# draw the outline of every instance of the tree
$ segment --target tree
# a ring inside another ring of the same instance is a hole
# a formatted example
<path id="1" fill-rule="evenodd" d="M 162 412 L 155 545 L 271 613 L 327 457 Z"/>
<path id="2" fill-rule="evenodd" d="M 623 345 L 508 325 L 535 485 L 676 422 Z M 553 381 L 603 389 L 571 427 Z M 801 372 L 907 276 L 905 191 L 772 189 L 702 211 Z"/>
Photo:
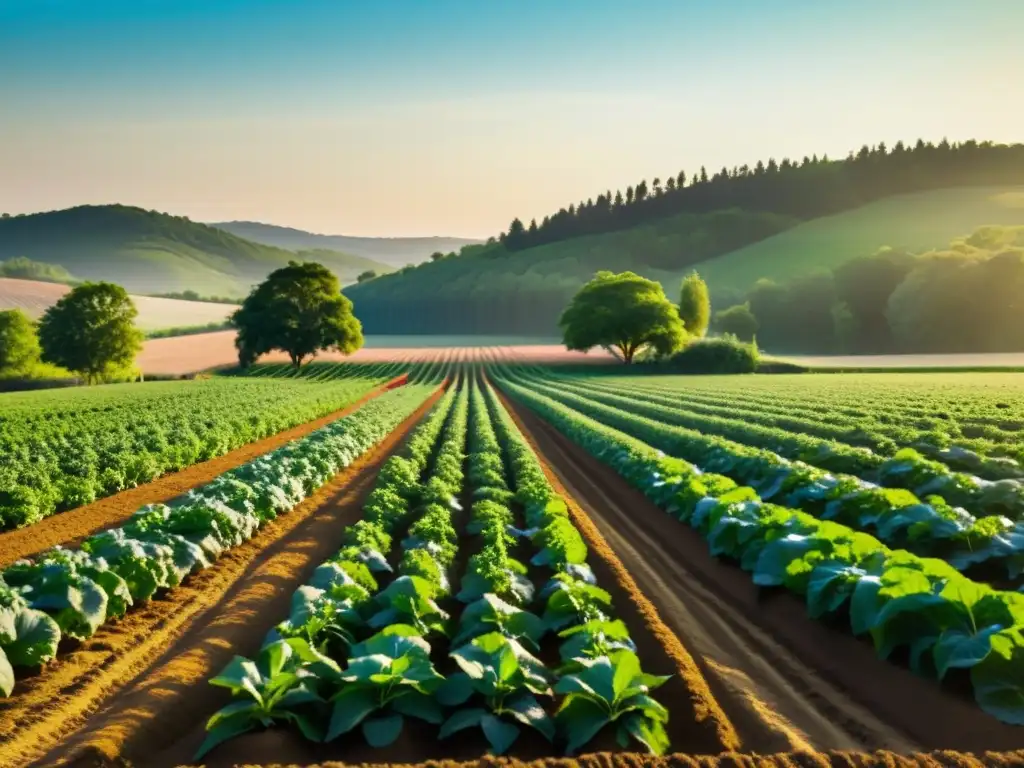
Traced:
<path id="1" fill-rule="evenodd" d="M 40 359 L 41 350 L 33 321 L 20 308 L 0 312 L 0 372 L 18 373 L 25 370 Z"/>
<path id="2" fill-rule="evenodd" d="M 133 324 L 139 312 L 123 287 L 107 282 L 86 282 L 72 289 L 47 310 L 40 321 L 38 331 L 43 360 L 81 374 L 88 383 L 131 366 L 142 345 L 143 335 Z"/>
<path id="3" fill-rule="evenodd" d="M 745 342 L 753 341 L 758 329 L 758 320 L 751 311 L 749 304 L 743 303 L 732 306 L 715 313 L 713 325 L 716 331 L 723 334 L 730 334 Z"/>
<path id="4" fill-rule="evenodd" d="M 441 260 L 445 257 L 444 253 L 439 251 L 435 251 L 430 257 L 431 261 L 437 261 Z"/>
<path id="5" fill-rule="evenodd" d="M 708 289 L 704 280 L 695 271 L 683 279 L 680 294 L 679 314 L 688 335 L 702 337 L 706 335 L 711 315 L 711 307 Z"/>
<path id="6" fill-rule="evenodd" d="M 341 293 L 338 278 L 323 265 L 313 262 L 302 263 L 290 261 L 288 265 L 272 272 L 265 281 L 256 287 L 232 316 L 230 321 L 238 330 L 236 341 L 240 364 L 245 368 L 262 355 L 276 348 L 286 352 L 297 370 L 304 360 L 322 350 L 335 349 L 343 354 L 351 354 L 363 345 L 362 325 L 354 315 L 352 301 Z"/>
<path id="7" fill-rule="evenodd" d="M 364 271 L 357 276 L 357 283 L 362 283 L 375 278 L 379 275 L 375 270 L 372 269 Z"/>
<path id="8" fill-rule="evenodd" d="M 649 347 L 664 357 L 681 348 L 685 339 L 685 332 L 675 307 L 667 298 L 660 283 L 642 277 L 631 272 L 616 273 L 601 271 L 579 290 L 563 313 L 560 320 L 565 346 L 570 350 L 586 351 L 596 346 L 617 350 L 625 364 L 631 363 L 636 353 Z"/>

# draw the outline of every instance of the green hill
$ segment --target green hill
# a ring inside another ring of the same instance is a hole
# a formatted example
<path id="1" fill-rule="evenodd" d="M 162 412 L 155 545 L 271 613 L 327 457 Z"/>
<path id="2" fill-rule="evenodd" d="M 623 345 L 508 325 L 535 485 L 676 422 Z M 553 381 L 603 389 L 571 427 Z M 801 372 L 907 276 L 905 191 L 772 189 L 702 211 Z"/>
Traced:
<path id="1" fill-rule="evenodd" d="M 407 237 L 391 238 L 317 234 L 292 228 L 245 221 L 218 222 L 209 225 L 252 241 L 291 250 L 326 249 L 353 254 L 397 267 L 424 262 L 435 252 L 447 253 L 460 250 L 464 246 L 477 244 L 482 241 L 452 237 Z"/>
<path id="2" fill-rule="evenodd" d="M 743 293 L 762 277 L 783 281 L 819 268 L 829 269 L 858 256 L 867 255 L 884 246 L 919 252 L 947 245 L 953 239 L 984 225 L 1024 225 L 1024 186 L 947 189 L 890 197 L 847 212 L 806 222 L 780 234 L 701 263 L 697 267 L 713 291 L 723 294 L 730 292 Z"/>
<path id="3" fill-rule="evenodd" d="M 568 239 L 512 252 L 499 245 L 464 249 L 462 254 L 346 288 L 367 333 L 504 333 L 549 335 L 555 330 L 558 315 L 578 287 L 600 269 L 631 270 L 661 281 L 673 297 L 683 275 L 695 268 L 705 276 L 718 307 L 731 302 L 760 277 L 785 278 L 871 253 L 883 245 L 919 250 L 944 246 L 952 239 L 982 226 L 1024 224 L 1024 186 L 952 188 L 890 197 L 844 213 L 804 222 L 780 215 L 737 211 L 675 215 L 629 229 Z M 700 259 L 701 252 L 727 253 Z M 724 247 L 733 237 L 741 247 Z"/>
<path id="4" fill-rule="evenodd" d="M 312 254 L 298 256 L 291 251 L 252 242 L 216 228 L 193 222 L 189 219 L 123 205 L 88 206 L 0 219 L 0 260 L 22 257 L 59 266 L 81 279 L 102 279 L 117 282 L 131 291 L 141 293 L 195 290 L 203 295 L 241 296 L 271 271 L 295 258 L 315 258 Z M 389 270 L 387 265 L 333 251 L 316 251 L 316 257 L 336 272 L 344 283 L 353 282 L 359 273 L 368 269 Z"/>

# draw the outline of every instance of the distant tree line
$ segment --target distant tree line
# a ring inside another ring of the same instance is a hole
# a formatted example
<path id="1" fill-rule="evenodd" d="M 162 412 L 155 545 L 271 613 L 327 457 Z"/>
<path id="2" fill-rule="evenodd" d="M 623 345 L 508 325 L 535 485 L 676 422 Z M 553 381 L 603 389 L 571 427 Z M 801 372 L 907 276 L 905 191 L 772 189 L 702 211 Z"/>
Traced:
<path id="1" fill-rule="evenodd" d="M 15 257 L 4 261 L 0 259 L 0 277 L 21 279 L 73 285 L 79 282 L 63 266 L 31 260 L 25 257 Z"/>
<path id="2" fill-rule="evenodd" d="M 714 314 L 713 329 L 757 340 L 761 347 L 777 353 L 912 353 L 1003 352 L 1024 350 L 1024 227 L 990 227 L 979 229 L 945 249 L 919 254 L 888 248 L 848 262 L 831 271 L 819 271 L 783 284 L 762 279 L 749 291 L 744 302 Z"/>
<path id="3" fill-rule="evenodd" d="M 815 155 L 797 160 L 768 160 L 709 173 L 704 166 L 689 176 L 684 170 L 666 177 L 643 180 L 613 194 L 610 190 L 526 225 L 517 217 L 498 239 L 510 252 L 580 236 L 616 231 L 680 213 L 704 213 L 734 208 L 808 219 L 840 212 L 887 196 L 955 186 L 994 185 L 1024 181 L 1024 144 L 1006 145 L 975 141 L 931 143 L 919 140 L 914 144 L 864 146 L 841 161 Z"/>

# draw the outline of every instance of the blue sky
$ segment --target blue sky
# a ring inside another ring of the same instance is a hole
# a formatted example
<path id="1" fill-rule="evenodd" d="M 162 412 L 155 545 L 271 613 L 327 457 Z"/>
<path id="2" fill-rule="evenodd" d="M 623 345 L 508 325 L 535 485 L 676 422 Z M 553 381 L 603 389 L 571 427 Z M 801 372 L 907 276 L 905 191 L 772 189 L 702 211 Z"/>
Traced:
<path id="1" fill-rule="evenodd" d="M 1024 140 L 1024 50 L 1017 31 L 1024 27 L 1024 3 L 1019 0 L 727 0 L 391 1 L 151 0 L 0 0 L 0 211 L 27 212 L 84 203 L 123 202 L 208 220 L 247 218 L 327 232 L 369 235 L 451 234 L 483 237 L 503 229 L 512 217 L 539 217 L 571 202 L 657 175 L 813 153 L 839 155 L 864 143 L 928 138 Z"/>

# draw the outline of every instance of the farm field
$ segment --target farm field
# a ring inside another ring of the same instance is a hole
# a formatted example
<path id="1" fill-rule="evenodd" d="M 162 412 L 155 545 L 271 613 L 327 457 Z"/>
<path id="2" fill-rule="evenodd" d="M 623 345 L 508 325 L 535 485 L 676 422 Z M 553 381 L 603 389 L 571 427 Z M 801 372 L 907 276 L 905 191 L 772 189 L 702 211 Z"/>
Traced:
<path id="1" fill-rule="evenodd" d="M 139 312 L 136 324 L 142 331 L 147 331 L 178 327 L 203 325 L 226 320 L 229 315 L 237 309 L 237 305 L 142 296 L 135 295 L 131 297 Z M 0 310 L 21 309 L 34 318 L 40 317 L 45 311 L 70 290 L 69 286 L 53 283 L 7 278 L 0 278 Z"/>
<path id="2" fill-rule="evenodd" d="M 1024 723 L 1024 494 L 1020 429 L 1024 428 L 1024 383 L 1017 374 L 878 374 L 705 377 L 618 375 L 555 368 L 498 345 L 354 362 L 310 364 L 297 377 L 285 364 L 260 363 L 243 375 L 1 396 L 0 449 L 68 489 L 118 454 L 107 441 L 161 432 L 149 450 L 155 461 L 216 426 L 237 436 L 220 458 L 186 467 L 83 506 L 67 498 L 56 513 L 0 537 L 0 674 L 0 765 L 208 765 L 474 761 L 491 751 L 524 760 L 613 752 L 612 764 L 635 764 L 641 753 L 786 755 L 844 750 L 1003 752 L 985 759 L 1017 764 Z M 30 462 L 18 451 L 45 444 L 66 452 Z M 243 413 L 278 419 L 260 433 Z M 882 765 L 884 752 L 857 764 Z"/>
<path id="3" fill-rule="evenodd" d="M 478 337 L 477 347 L 466 344 L 468 337 L 433 336 L 417 337 L 378 337 L 368 336 L 366 345 L 351 356 L 345 357 L 328 351 L 317 358 L 322 361 L 385 362 L 443 361 L 457 354 L 460 358 L 482 360 L 498 356 L 520 362 L 549 363 L 572 362 L 608 362 L 613 358 L 603 351 L 593 351 L 587 354 L 567 351 L 561 345 L 510 343 L 523 341 L 506 337 Z M 147 340 L 137 359 L 137 364 L 145 374 L 184 374 L 216 367 L 235 365 L 238 358 L 234 343 L 235 331 L 224 331 L 190 336 Z M 287 362 L 287 356 L 282 353 L 272 353 L 260 359 L 265 362 Z M 391 346 L 399 340 L 404 340 L 408 346 Z"/>

